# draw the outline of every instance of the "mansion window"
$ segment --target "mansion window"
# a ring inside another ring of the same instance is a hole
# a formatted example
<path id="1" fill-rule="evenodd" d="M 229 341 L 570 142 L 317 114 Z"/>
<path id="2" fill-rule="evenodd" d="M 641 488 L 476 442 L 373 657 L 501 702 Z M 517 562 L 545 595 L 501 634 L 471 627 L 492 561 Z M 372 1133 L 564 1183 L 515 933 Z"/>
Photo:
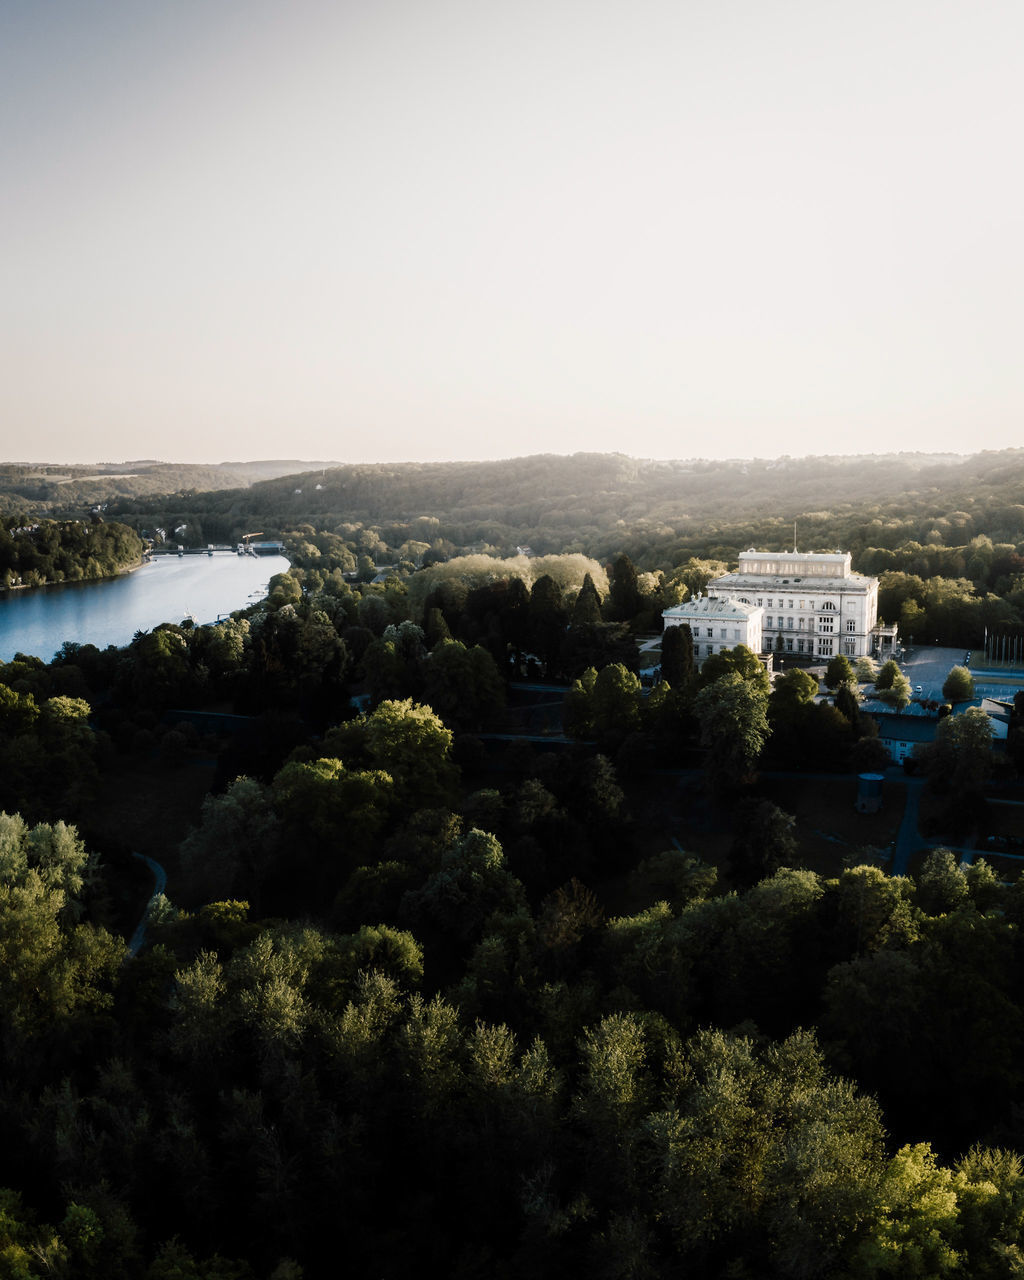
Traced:
<path id="1" fill-rule="evenodd" d="M 708 629 L 707 627 L 707 635 L 709 638 L 713 637 L 713 628 L 709 627 Z"/>
<path id="2" fill-rule="evenodd" d="M 792 652 L 793 650 L 793 641 L 791 638 L 787 638 L 786 645 L 787 651 Z"/>
<path id="3" fill-rule="evenodd" d="M 848 656 L 854 655 L 856 646 L 854 639 L 844 639 L 843 648 L 844 653 Z"/>
<path id="4" fill-rule="evenodd" d="M 766 619 L 766 627 L 770 629 L 773 625 L 773 616 L 769 615 Z"/>
<path id="5" fill-rule="evenodd" d="M 820 638 L 818 642 L 818 652 L 819 656 L 833 656 L 833 640 L 830 638 Z"/>
<path id="6" fill-rule="evenodd" d="M 834 629 L 834 620 L 830 618 L 821 618 L 819 621 L 819 633 L 831 633 Z"/>
<path id="7" fill-rule="evenodd" d="M 794 619 L 791 617 L 787 617 L 786 623 L 787 629 L 792 630 L 794 627 Z"/>
<path id="8" fill-rule="evenodd" d="M 822 604 L 822 610 L 831 611 L 835 611 L 836 606 L 833 602 L 827 601 Z"/>
<path id="9" fill-rule="evenodd" d="M 761 598 L 757 598 L 757 603 L 758 607 L 763 605 L 763 599 Z"/>
<path id="10" fill-rule="evenodd" d="M 851 618 L 847 620 L 846 625 L 846 630 L 849 632 L 856 632 L 856 620 Z"/>

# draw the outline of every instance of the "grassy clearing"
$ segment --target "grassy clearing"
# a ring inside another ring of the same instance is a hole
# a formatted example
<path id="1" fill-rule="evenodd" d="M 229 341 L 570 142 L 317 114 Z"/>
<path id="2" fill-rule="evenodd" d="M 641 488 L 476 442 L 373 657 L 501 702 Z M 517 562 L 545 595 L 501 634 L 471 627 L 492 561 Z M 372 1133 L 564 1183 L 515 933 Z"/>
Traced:
<path id="1" fill-rule="evenodd" d="M 851 775 L 829 779 L 763 779 L 755 791 L 795 817 L 795 831 L 804 865 L 825 876 L 836 876 L 849 862 L 879 860 L 873 849 L 885 854 L 897 834 L 904 810 L 905 786 L 901 781 L 885 781 L 882 810 L 874 814 L 859 814 L 855 808 L 857 782 Z M 667 774 L 646 784 L 641 797 L 644 807 L 645 857 L 673 847 L 673 837 L 684 850 L 719 868 L 725 865 L 732 845 L 735 808 L 734 803 L 718 804 L 708 796 L 700 776 L 677 778 Z"/>
<path id="2" fill-rule="evenodd" d="M 903 782 L 886 780 L 883 787 L 882 808 L 875 814 L 863 814 L 856 811 L 857 781 L 852 775 L 827 780 L 767 779 L 758 790 L 783 810 L 795 816 L 795 830 L 806 866 L 826 876 L 835 876 L 852 861 L 877 861 L 871 850 L 887 853 L 898 832 L 905 804 L 905 787 Z"/>

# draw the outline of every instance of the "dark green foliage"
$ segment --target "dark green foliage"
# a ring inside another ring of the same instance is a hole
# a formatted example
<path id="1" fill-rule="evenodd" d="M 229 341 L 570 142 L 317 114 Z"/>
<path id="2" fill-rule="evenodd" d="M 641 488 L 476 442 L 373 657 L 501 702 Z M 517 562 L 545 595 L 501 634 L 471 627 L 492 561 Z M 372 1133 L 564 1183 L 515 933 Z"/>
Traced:
<path id="1" fill-rule="evenodd" d="M 662 676 L 674 689 L 683 690 L 687 688 L 692 678 L 694 665 L 692 631 L 688 623 L 677 626 L 667 627 L 662 636 L 662 648 L 661 671 Z"/>
<path id="2" fill-rule="evenodd" d="M 640 611 L 641 599 L 636 568 L 628 555 L 622 553 L 614 559 L 609 576 L 610 587 L 607 605 L 607 613 L 610 620 L 630 623 Z"/>
<path id="3" fill-rule="evenodd" d="M 824 680 L 826 687 L 830 690 L 836 690 L 839 686 L 855 683 L 855 675 L 853 667 L 846 655 L 838 654 L 831 659 L 827 665 Z"/>
<path id="4" fill-rule="evenodd" d="M 798 845 L 793 833 L 794 818 L 767 800 L 747 799 L 740 804 L 736 813 L 734 838 L 730 854 L 730 871 L 735 883 L 749 885 L 770 877 L 782 867 L 793 867 L 799 863 Z"/>
<path id="5" fill-rule="evenodd" d="M 557 669 L 567 618 L 560 587 L 550 575 L 544 575 L 534 583 L 530 596 L 528 628 L 528 642 L 539 656 L 546 670 L 553 674 Z"/>
<path id="6" fill-rule="evenodd" d="M 571 621 L 572 627 L 589 626 L 594 626 L 602 622 L 601 607 L 601 601 L 591 576 L 588 572 L 584 577 L 584 581 L 573 606 Z"/>

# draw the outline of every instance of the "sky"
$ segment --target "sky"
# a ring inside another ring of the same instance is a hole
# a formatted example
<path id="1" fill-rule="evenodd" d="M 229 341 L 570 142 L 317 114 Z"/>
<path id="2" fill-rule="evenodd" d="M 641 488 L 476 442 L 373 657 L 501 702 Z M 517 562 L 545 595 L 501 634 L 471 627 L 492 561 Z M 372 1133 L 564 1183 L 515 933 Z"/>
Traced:
<path id="1" fill-rule="evenodd" d="M 0 0 L 0 455 L 8 459 L 73 462 L 151 457 L 194 462 L 291 457 L 347 462 L 495 458 L 542 452 L 615 451 L 643 458 L 740 457 L 907 450 L 970 452 L 1020 445 L 1024 389 L 1020 373 L 1024 302 L 1024 169 L 1020 162 L 1024 9 L 1018 0 L 503 0 L 175 0 Z"/>

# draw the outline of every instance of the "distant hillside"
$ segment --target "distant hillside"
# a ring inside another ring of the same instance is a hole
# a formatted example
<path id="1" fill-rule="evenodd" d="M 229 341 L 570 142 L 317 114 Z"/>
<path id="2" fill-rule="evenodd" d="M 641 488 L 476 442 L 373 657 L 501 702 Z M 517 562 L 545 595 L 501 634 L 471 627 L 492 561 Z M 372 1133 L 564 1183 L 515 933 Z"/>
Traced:
<path id="1" fill-rule="evenodd" d="M 98 463 L 90 465 L 0 464 L 0 512 L 28 508 L 38 512 L 71 510 L 104 503 L 116 498 L 136 498 L 144 496 L 243 488 L 253 483 L 332 464 L 298 460 L 270 460 L 254 462 L 230 462 L 214 465 L 171 463 L 152 460 L 136 460 L 119 463 Z"/>
<path id="2" fill-rule="evenodd" d="M 212 540 L 232 539 L 250 529 L 278 533 L 302 525 L 331 530 L 358 525 L 384 528 L 384 541 L 397 546 L 412 522 L 428 523 L 413 536 L 460 547 L 489 547 L 506 552 L 525 542 L 539 552 L 579 551 L 603 557 L 624 549 L 646 566 L 658 566 L 688 551 L 728 558 L 750 543 L 779 548 L 792 544 L 794 520 L 798 544 L 804 548 L 888 546 L 910 539 L 964 543 L 978 534 L 1016 544 L 1024 542 L 1024 449 L 962 457 L 918 454 L 714 462 L 637 460 L 618 454 L 541 455 L 493 462 L 355 465 L 306 471 L 229 490 L 112 503 L 109 515 L 141 526 L 190 523 Z"/>

